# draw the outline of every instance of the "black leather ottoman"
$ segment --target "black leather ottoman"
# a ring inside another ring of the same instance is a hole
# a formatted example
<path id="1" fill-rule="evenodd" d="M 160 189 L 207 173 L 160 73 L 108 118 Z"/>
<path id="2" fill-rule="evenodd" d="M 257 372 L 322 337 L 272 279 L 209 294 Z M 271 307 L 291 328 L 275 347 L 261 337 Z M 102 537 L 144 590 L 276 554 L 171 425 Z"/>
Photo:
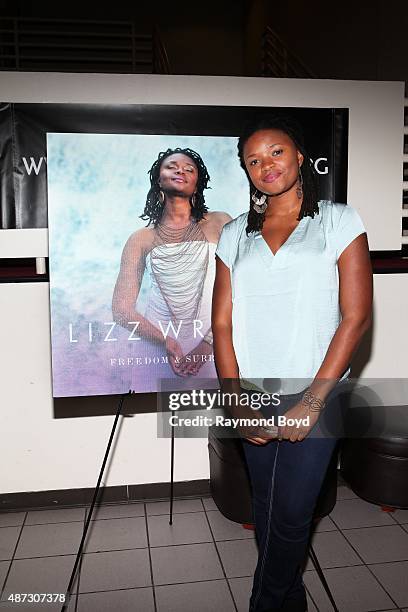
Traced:
<path id="1" fill-rule="evenodd" d="M 391 506 L 397 508 L 408 508 L 408 438 L 404 437 L 393 436 L 385 438 L 373 438 L 347 439 L 343 441 L 341 452 L 341 473 L 344 479 L 358 496 L 372 503 L 384 506 Z"/>

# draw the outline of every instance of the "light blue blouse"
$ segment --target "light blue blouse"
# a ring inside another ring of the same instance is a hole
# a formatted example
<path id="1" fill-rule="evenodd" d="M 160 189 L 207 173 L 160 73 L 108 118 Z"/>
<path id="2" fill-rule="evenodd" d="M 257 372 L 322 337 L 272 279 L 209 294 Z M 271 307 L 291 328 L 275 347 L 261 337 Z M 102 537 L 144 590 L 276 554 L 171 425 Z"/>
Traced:
<path id="1" fill-rule="evenodd" d="M 366 231 L 359 215 L 351 206 L 327 201 L 319 201 L 319 215 L 302 218 L 287 240 L 274 255 L 259 231 L 246 235 L 247 213 L 242 214 L 224 226 L 215 253 L 230 268 L 232 293 L 232 310 L 233 344 L 243 386 L 255 386 L 265 391 L 279 391 L 283 393 L 297 393 L 310 384 L 320 367 L 332 339 L 341 321 L 339 302 L 339 281 L 337 261 L 344 249 L 359 235 Z M 342 377 L 349 374 L 349 368 Z"/>

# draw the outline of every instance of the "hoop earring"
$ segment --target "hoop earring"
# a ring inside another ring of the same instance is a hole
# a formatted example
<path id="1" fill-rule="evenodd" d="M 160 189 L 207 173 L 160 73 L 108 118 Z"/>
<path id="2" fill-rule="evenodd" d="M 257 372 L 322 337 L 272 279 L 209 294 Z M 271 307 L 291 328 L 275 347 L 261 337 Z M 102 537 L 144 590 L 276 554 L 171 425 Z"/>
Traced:
<path id="1" fill-rule="evenodd" d="M 163 191 L 161 189 L 159 192 L 159 202 L 162 204 L 166 203 L 165 202 L 165 195 Z"/>
<path id="2" fill-rule="evenodd" d="M 255 190 L 256 191 L 252 194 L 251 199 L 253 203 L 253 207 L 255 211 L 259 214 L 263 214 L 265 211 L 267 207 L 267 195 L 265 194 L 261 194 L 259 198 L 256 193 L 262 193 Z"/>
<path id="3" fill-rule="evenodd" d="M 299 200 L 300 199 L 303 197 L 303 177 L 301 171 L 301 167 L 299 167 L 298 184 L 297 188 L 296 189 L 296 194 Z"/>
<path id="4" fill-rule="evenodd" d="M 196 204 L 196 193 L 193 193 L 190 199 L 191 206 L 194 208 Z"/>

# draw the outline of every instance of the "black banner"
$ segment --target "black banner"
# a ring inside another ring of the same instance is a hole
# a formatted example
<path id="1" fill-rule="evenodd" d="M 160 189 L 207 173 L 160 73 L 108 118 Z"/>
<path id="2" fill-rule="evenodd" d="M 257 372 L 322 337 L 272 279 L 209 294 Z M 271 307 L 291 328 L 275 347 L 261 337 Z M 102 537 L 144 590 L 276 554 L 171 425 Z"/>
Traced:
<path id="1" fill-rule="evenodd" d="M 242 125 L 249 120 L 269 112 L 291 115 L 303 126 L 307 148 L 315 165 L 320 183 L 319 198 L 341 202 L 347 202 L 347 171 L 348 109 L 288 108 L 148 105 L 101 105 L 0 103 L 1 185 L 0 191 L 1 229 L 47 228 L 47 165 L 46 132 L 75 133 L 201 135 L 206 136 L 238 136 Z"/>

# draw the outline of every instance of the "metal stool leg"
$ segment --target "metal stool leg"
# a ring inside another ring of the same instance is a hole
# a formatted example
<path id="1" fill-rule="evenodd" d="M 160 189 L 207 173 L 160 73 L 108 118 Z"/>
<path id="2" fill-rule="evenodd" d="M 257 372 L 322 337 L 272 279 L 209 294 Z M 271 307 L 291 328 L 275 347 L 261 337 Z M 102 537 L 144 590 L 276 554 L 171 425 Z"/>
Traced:
<path id="1" fill-rule="evenodd" d="M 309 549 L 309 555 L 314 566 L 317 572 L 323 586 L 329 598 L 335 612 L 339 612 L 331 592 L 320 565 L 312 546 L 310 544 Z"/>

